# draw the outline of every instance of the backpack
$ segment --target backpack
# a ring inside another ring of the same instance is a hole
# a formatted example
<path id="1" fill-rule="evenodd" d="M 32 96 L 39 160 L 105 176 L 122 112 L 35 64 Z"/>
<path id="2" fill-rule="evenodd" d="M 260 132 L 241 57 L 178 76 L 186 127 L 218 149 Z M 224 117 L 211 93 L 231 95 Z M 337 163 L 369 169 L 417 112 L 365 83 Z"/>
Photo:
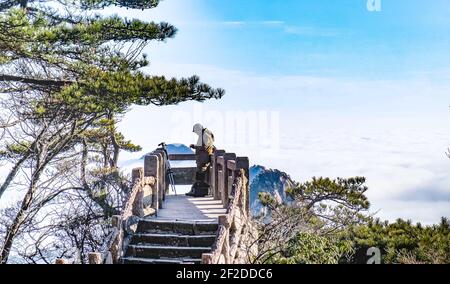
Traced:
<path id="1" fill-rule="evenodd" d="M 214 145 L 215 139 L 214 135 L 209 129 L 205 128 L 203 128 L 202 131 L 202 145 L 209 147 Z M 205 143 L 204 138 L 204 134 L 207 133 L 210 139 L 209 141 L 205 141 L 208 143 Z"/>

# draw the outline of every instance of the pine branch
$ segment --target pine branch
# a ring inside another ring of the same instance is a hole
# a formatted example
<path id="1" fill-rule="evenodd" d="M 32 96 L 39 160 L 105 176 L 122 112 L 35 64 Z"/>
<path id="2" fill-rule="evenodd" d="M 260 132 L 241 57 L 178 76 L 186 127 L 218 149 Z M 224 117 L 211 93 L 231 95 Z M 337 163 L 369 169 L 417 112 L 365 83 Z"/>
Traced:
<path id="1" fill-rule="evenodd" d="M 73 81 L 63 80 L 61 80 L 40 79 L 17 76 L 12 75 L 0 74 L 0 82 L 14 82 L 28 84 L 33 85 L 53 87 L 62 87 L 76 82 Z"/>

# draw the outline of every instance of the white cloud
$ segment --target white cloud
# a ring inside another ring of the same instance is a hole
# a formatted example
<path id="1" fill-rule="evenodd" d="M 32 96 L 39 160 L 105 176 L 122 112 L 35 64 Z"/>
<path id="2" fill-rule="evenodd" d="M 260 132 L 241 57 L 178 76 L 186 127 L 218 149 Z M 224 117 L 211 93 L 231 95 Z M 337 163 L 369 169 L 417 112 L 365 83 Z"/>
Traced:
<path id="1" fill-rule="evenodd" d="M 260 22 L 265 25 L 269 25 L 273 26 L 284 25 L 285 23 L 284 21 L 274 20 L 269 20 L 265 21 Z"/>
<path id="2" fill-rule="evenodd" d="M 265 26 L 266 27 L 281 27 L 285 25 L 285 21 L 273 20 L 265 20 L 263 21 L 226 21 L 220 22 L 220 25 L 228 27 L 237 27 L 241 28 L 246 27 L 256 27 L 256 26 L 260 28 Z M 218 23 L 211 22 L 207 24 L 210 26 L 214 26 Z"/>
<path id="3" fill-rule="evenodd" d="M 303 36 L 316 37 L 335 37 L 343 35 L 349 33 L 338 29 L 329 28 L 325 28 L 306 26 L 298 26 L 289 24 L 284 21 L 278 20 L 265 20 L 263 21 L 226 21 L 220 22 L 220 25 L 227 27 L 241 28 L 254 27 L 280 28 L 280 31 L 287 34 Z M 215 26 L 218 24 L 214 22 L 208 23 L 203 23 L 203 25 Z M 191 22 L 190 25 L 195 24 Z"/>
<path id="4" fill-rule="evenodd" d="M 241 146 L 222 140 L 219 146 L 242 156 L 249 156 L 252 164 L 260 164 L 288 172 L 296 181 L 305 181 L 314 176 L 344 177 L 365 176 L 370 189 L 368 194 L 375 210 L 381 209 L 380 217 L 393 219 L 400 217 L 426 222 L 436 221 L 440 215 L 450 216 L 450 207 L 443 206 L 448 202 L 450 178 L 450 161 L 445 155 L 446 148 L 450 145 L 450 115 L 447 98 L 449 87 L 445 82 L 434 82 L 426 78 L 389 81 L 360 81 L 343 78 L 308 76 L 265 76 L 233 70 L 225 70 L 210 66 L 162 63 L 153 64 L 158 74 L 180 77 L 198 73 L 204 81 L 227 89 L 227 95 L 220 101 L 208 101 L 203 104 L 187 103 L 164 108 L 144 107 L 135 108 L 125 117 L 122 128 L 126 136 L 140 144 L 148 151 L 162 141 L 188 144 L 195 140 L 190 131 L 194 122 L 202 122 L 216 133 L 218 138 L 233 134 L 222 120 L 228 111 L 279 111 L 280 121 L 278 136 L 280 144 L 278 151 L 267 152 L 265 148 L 244 142 Z M 394 204 L 401 204 L 402 208 L 396 208 Z M 124 159 L 132 157 L 124 154 Z"/>
<path id="5" fill-rule="evenodd" d="M 244 21 L 226 21 L 222 22 L 223 25 L 228 26 L 239 27 L 247 25 L 248 23 Z"/>
<path id="6" fill-rule="evenodd" d="M 229 134 L 229 128 L 216 117 L 226 117 L 227 111 L 279 111 L 280 121 L 279 137 L 280 151 L 267 153 L 264 148 L 244 143 L 242 147 L 224 140 L 219 147 L 250 157 L 251 162 L 286 171 L 296 180 L 303 181 L 313 176 L 345 177 L 359 175 L 366 176 L 370 188 L 369 195 L 375 210 L 381 209 L 380 216 L 392 219 L 398 217 L 409 218 L 419 221 L 434 222 L 442 215 L 450 216 L 450 207 L 446 199 L 449 191 L 450 175 L 448 171 L 450 160 L 446 159 L 444 152 L 450 144 L 450 112 L 448 112 L 449 70 L 438 73 L 441 81 L 431 80 L 436 74 L 420 74 L 409 79 L 385 81 L 299 75 L 291 76 L 271 76 L 244 72 L 237 70 L 227 70 L 207 65 L 199 64 L 199 60 L 215 50 L 211 45 L 220 43 L 218 35 L 204 35 L 209 30 L 197 28 L 219 25 L 239 28 L 254 25 L 278 28 L 282 31 L 294 35 L 332 37 L 342 35 L 345 31 L 323 28 L 291 26 L 280 20 L 251 21 L 209 22 L 203 17 L 199 17 L 198 8 L 183 0 L 161 1 L 160 7 L 151 11 L 116 9 L 104 11 L 132 18 L 170 22 L 180 27 L 180 34 L 161 48 L 159 42 L 146 50 L 152 60 L 148 73 L 180 77 L 198 73 L 205 82 L 227 89 L 227 94 L 221 101 L 209 101 L 201 105 L 197 103 L 188 103 L 167 107 L 135 107 L 125 117 L 121 125 L 122 132 L 130 139 L 144 147 L 143 153 L 150 151 L 163 141 L 189 144 L 195 139 L 190 131 L 193 123 L 199 121 L 212 128 L 219 140 Z M 123 153 L 122 161 L 141 155 Z"/>
<path id="7" fill-rule="evenodd" d="M 288 34 L 290 34 L 302 36 L 307 36 L 328 37 L 336 37 L 342 35 L 343 35 L 343 31 L 337 29 L 325 28 L 310 27 L 304 26 L 285 26 L 284 28 L 284 32 Z"/>
<path id="8" fill-rule="evenodd" d="M 448 85 L 424 79 L 397 81 L 355 81 L 339 78 L 325 78 L 309 76 L 264 76 L 232 70 L 223 70 L 215 67 L 198 65 L 183 65 L 154 62 L 158 74 L 181 77 L 196 73 L 202 76 L 203 80 L 213 85 L 226 88 L 228 93 L 222 100 L 206 102 L 202 104 L 192 102 L 168 107 L 134 107 L 125 117 L 119 128 L 128 138 L 144 147 L 145 151 L 137 154 L 123 153 L 121 159 L 125 161 L 136 157 L 155 148 L 162 141 L 190 144 L 195 138 L 190 131 L 193 123 L 198 121 L 203 122 L 215 132 L 219 140 L 230 133 L 225 124 L 218 122 L 216 118 L 225 115 L 227 111 L 280 111 L 280 128 L 278 132 L 280 147 L 278 151 L 267 153 L 266 149 L 246 143 L 240 146 L 225 140 L 218 146 L 241 156 L 248 156 L 252 164 L 260 164 L 288 172 L 296 181 L 305 181 L 314 176 L 344 177 L 365 176 L 369 187 L 368 195 L 380 217 L 392 219 L 399 217 L 427 223 L 437 222 L 440 216 L 450 216 L 449 196 L 450 192 L 450 161 L 444 154 L 450 143 L 450 114 L 447 107 Z M 12 201 L 12 193 L 8 193 L 8 200 L 2 199 L 2 206 Z"/>

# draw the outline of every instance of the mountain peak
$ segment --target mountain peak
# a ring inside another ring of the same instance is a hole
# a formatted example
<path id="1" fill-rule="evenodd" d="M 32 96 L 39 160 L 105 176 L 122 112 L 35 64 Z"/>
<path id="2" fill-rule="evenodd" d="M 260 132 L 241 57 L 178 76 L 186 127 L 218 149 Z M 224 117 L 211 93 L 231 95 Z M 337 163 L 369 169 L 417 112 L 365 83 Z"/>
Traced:
<path id="1" fill-rule="evenodd" d="M 259 193 L 263 192 L 271 195 L 277 199 L 281 203 L 287 201 L 286 190 L 295 186 L 295 183 L 290 177 L 287 173 L 274 169 L 268 169 L 262 166 L 255 165 L 250 168 L 250 204 L 253 215 L 259 215 L 264 214 L 264 209 L 261 204 L 259 200 Z"/>
<path id="2" fill-rule="evenodd" d="M 169 155 L 174 154 L 194 154 L 193 150 L 189 147 L 183 144 L 179 143 L 174 143 L 170 144 L 167 144 L 167 150 Z M 143 156 L 142 155 L 141 159 L 144 159 L 147 154 Z"/>
<path id="3" fill-rule="evenodd" d="M 249 169 L 250 183 L 251 183 L 255 177 L 259 175 L 261 173 L 266 171 L 267 169 L 266 167 L 259 165 L 254 165 Z"/>
<path id="4" fill-rule="evenodd" d="M 167 150 L 169 154 L 194 154 L 193 150 L 189 147 L 183 144 L 179 143 L 175 143 L 171 144 L 168 144 L 167 146 Z"/>

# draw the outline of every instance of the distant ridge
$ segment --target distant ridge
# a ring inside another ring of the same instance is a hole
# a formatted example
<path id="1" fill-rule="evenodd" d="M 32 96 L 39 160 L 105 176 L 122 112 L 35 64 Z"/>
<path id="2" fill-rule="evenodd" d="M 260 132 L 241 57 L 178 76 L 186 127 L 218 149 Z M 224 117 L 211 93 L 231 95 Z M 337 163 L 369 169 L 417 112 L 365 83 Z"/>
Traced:
<path id="1" fill-rule="evenodd" d="M 256 216 L 265 214 L 264 209 L 258 198 L 259 193 L 263 192 L 268 193 L 275 197 L 279 202 L 286 202 L 287 200 L 286 191 L 287 189 L 295 186 L 295 183 L 290 177 L 287 173 L 274 169 L 268 169 L 263 166 L 255 165 L 250 168 L 250 207 L 253 215 Z"/>
<path id="2" fill-rule="evenodd" d="M 171 144 L 168 144 L 167 146 L 167 150 L 169 154 L 194 154 L 193 150 L 187 146 L 183 144 L 175 143 Z M 144 159 L 144 158 L 147 154 L 143 156 L 139 159 Z"/>
<path id="3" fill-rule="evenodd" d="M 120 166 L 121 170 L 127 173 L 131 173 L 132 169 L 138 167 L 143 167 L 144 163 L 143 161 L 144 159 L 147 154 L 140 157 L 141 158 L 132 159 L 120 162 Z M 167 144 L 167 149 L 169 154 L 194 154 L 193 150 L 187 146 L 183 144 L 177 143 Z M 186 165 L 186 163 L 182 164 L 184 162 L 177 162 L 179 163 L 171 162 L 172 166 L 174 166 L 178 164 L 181 164 L 187 166 L 192 166 L 190 165 Z"/>

